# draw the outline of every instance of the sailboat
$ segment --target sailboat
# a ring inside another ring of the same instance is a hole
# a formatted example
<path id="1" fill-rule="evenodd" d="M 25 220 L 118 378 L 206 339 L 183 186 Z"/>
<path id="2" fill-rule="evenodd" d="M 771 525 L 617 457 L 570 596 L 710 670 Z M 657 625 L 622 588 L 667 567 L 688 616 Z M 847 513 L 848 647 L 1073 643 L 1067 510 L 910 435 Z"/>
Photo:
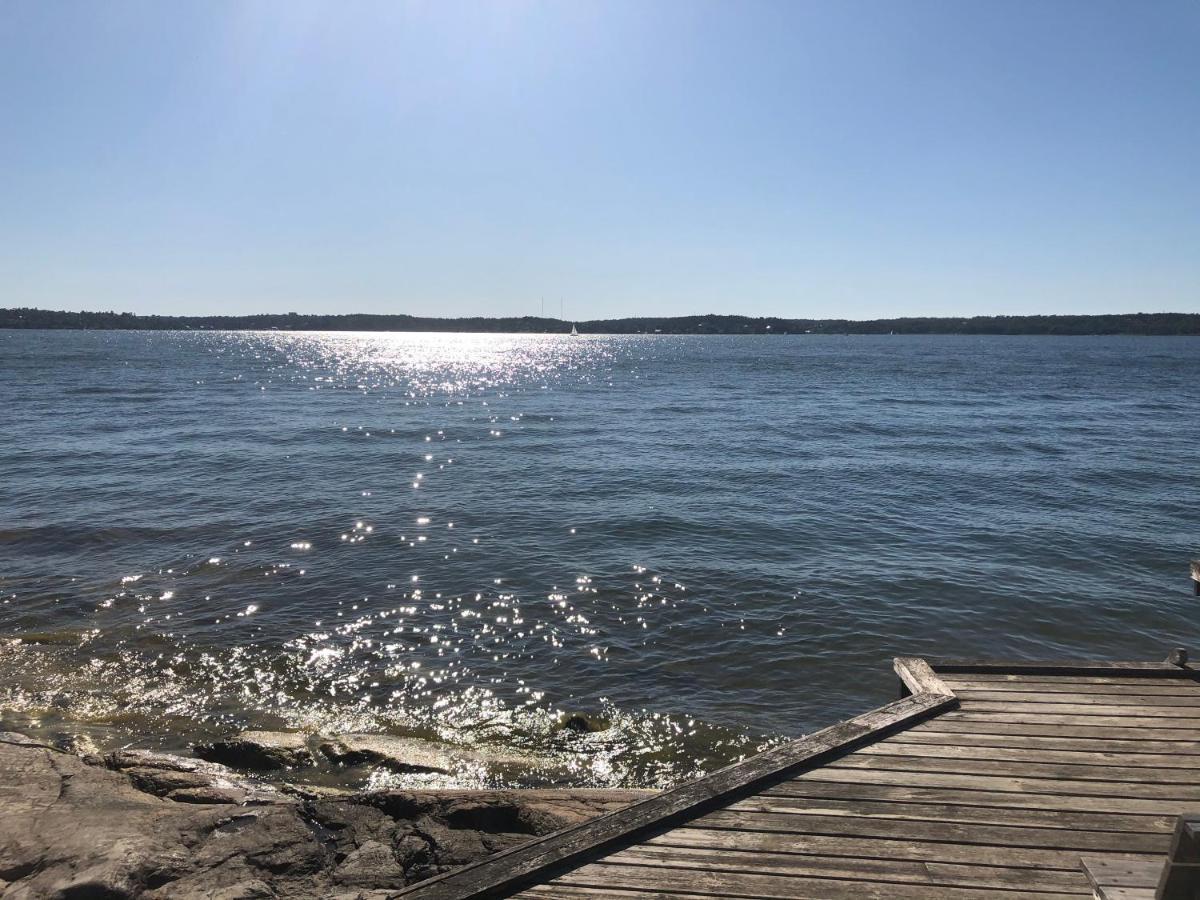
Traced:
<path id="1" fill-rule="evenodd" d="M 579 333 L 574 323 L 573 322 L 570 333 L 569 332 L 570 336 L 579 336 Z"/>

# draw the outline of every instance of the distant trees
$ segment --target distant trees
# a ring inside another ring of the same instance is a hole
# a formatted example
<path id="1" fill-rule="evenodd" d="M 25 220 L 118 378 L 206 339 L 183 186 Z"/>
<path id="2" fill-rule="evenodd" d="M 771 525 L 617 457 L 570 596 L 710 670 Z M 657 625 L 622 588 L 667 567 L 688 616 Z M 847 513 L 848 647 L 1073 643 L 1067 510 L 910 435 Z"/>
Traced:
<path id="1" fill-rule="evenodd" d="M 1200 313 L 1140 313 L 1109 315 L 986 316 L 967 318 L 915 317 L 866 321 L 766 318 L 725 315 L 704 315 L 662 318 L 644 317 L 578 322 L 581 333 L 632 334 L 636 333 L 691 334 L 905 334 L 1112 335 L 1200 335 Z M 293 313 L 234 316 L 165 316 L 110 312 L 73 312 L 18 308 L 0 309 L 0 328 L 168 330 L 268 330 L 537 333 L 567 333 L 572 323 L 543 317 L 499 318 L 439 318 L 373 314 L 313 315 Z"/>

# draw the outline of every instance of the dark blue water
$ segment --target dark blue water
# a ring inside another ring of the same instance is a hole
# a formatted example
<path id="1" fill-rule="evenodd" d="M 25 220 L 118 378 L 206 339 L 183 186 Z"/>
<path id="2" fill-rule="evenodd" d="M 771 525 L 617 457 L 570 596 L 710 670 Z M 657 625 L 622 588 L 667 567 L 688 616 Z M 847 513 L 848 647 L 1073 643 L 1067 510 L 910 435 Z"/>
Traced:
<path id="1" fill-rule="evenodd" d="M 0 332 L 0 724 L 55 731 L 86 725 L 107 741 L 173 744 L 242 725 L 419 733 L 457 743 L 520 749 L 547 763 L 528 777 L 601 784 L 659 784 L 736 758 L 775 736 L 799 734 L 891 699 L 896 688 L 888 662 L 892 654 L 1160 659 L 1170 645 L 1195 645 L 1197 614 L 1185 567 L 1200 546 L 1200 340 L 1183 338 L 841 337 L 582 337 L 230 333 Z M 581 735 L 559 726 L 568 712 L 584 712 L 601 731 Z"/>

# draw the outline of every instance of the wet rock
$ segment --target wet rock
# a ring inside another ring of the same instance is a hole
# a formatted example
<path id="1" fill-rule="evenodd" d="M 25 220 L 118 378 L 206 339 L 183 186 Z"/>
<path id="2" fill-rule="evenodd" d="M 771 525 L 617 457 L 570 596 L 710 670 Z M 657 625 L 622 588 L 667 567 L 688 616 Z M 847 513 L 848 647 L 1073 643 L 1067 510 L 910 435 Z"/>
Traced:
<path id="1" fill-rule="evenodd" d="M 335 799 L 348 799 L 362 792 L 343 787 L 325 785 L 303 784 L 281 784 L 280 788 L 281 792 L 301 800 L 312 801 Z"/>
<path id="2" fill-rule="evenodd" d="M 287 732 L 259 731 L 244 731 L 227 739 L 194 745 L 194 753 L 202 759 L 239 768 L 267 771 L 310 766 L 315 762 L 313 755 L 309 749 L 306 735 Z"/>
<path id="3" fill-rule="evenodd" d="M 86 734 L 65 734 L 57 738 L 53 745 L 62 750 L 79 755 L 99 755 L 100 751 L 98 746 L 92 737 Z"/>
<path id="4" fill-rule="evenodd" d="M 0 731 L 0 743 L 6 743 L 18 745 L 48 747 L 49 745 L 20 733 L 4 731 Z"/>
<path id="5" fill-rule="evenodd" d="M 322 754 L 335 763 L 342 765 L 368 765 L 384 767 L 399 773 L 427 773 L 444 774 L 460 771 L 466 766 L 499 768 L 544 769 L 556 766 L 554 760 L 487 747 L 470 749 L 417 738 L 377 734 L 348 734 L 335 737 L 327 737 L 320 740 L 318 747 Z"/>
<path id="6" fill-rule="evenodd" d="M 607 729 L 608 724 L 580 713 L 573 713 L 568 715 L 558 723 L 558 729 L 582 734 L 602 731 Z"/>
<path id="7" fill-rule="evenodd" d="M 273 801 L 278 799 L 276 791 L 271 787 L 254 783 L 221 764 L 146 750 L 119 750 L 104 756 L 100 761 L 105 767 L 124 773 L 134 786 L 148 793 L 180 802 L 197 803 L 240 803 Z M 93 757 L 85 757 L 85 761 L 92 761 Z"/>
<path id="8" fill-rule="evenodd" d="M 448 773 L 455 767 L 456 759 L 443 745 L 421 739 L 373 734 L 349 734 L 322 740 L 319 746 L 320 751 L 332 761 L 344 765 L 380 765 L 401 772 L 417 772 Z"/>

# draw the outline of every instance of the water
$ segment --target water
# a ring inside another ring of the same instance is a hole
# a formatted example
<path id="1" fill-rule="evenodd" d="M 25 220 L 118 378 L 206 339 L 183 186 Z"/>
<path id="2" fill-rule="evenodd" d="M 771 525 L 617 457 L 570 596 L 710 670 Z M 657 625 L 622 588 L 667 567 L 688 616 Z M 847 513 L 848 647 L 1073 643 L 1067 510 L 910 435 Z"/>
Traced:
<path id="1" fill-rule="evenodd" d="M 1200 340 L 1181 338 L 515 336 L 249 333 L 0 332 L 0 724 L 55 736 L 83 729 L 103 745 L 178 746 L 241 726 L 384 731 L 525 755 L 527 765 L 459 770 L 451 783 L 664 785 L 892 699 L 891 655 L 1160 659 L 1174 644 L 1195 645 L 1196 613 L 1185 566 L 1198 549 Z M 598 732 L 562 727 L 577 712 Z"/>

